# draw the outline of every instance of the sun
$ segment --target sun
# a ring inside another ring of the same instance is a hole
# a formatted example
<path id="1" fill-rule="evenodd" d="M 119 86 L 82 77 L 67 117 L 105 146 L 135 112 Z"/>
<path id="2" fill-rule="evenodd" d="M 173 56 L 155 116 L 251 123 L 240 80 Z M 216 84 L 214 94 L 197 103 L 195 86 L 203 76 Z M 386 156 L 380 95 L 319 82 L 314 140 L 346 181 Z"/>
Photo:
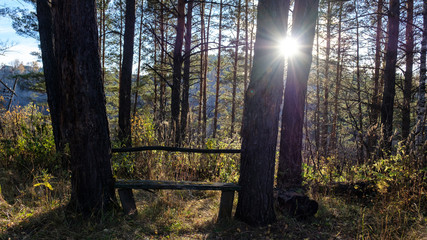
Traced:
<path id="1" fill-rule="evenodd" d="M 286 37 L 280 41 L 279 42 L 279 49 L 282 56 L 287 57 L 292 57 L 298 54 L 300 46 L 297 40 L 291 37 Z"/>

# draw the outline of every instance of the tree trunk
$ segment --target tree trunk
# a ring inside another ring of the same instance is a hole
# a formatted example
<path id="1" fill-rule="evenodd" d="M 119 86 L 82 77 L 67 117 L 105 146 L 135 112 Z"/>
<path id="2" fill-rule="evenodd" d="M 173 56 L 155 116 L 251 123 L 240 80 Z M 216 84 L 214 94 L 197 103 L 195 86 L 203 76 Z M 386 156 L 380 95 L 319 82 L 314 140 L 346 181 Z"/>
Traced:
<path id="1" fill-rule="evenodd" d="M 230 138 L 234 138 L 233 137 L 235 130 L 236 107 L 236 102 L 237 82 L 238 58 L 238 52 L 240 36 L 240 26 L 241 0 L 239 0 L 237 14 L 237 29 L 235 47 L 234 53 L 233 72 L 232 96 L 232 104 L 231 119 Z"/>
<path id="2" fill-rule="evenodd" d="M 318 0 L 300 0 L 295 3 L 293 14 L 292 36 L 297 39 L 301 46 L 301 48 L 298 55 L 289 58 L 288 69 L 282 114 L 282 122 L 280 146 L 279 169 L 278 168 L 277 181 L 278 187 L 282 189 L 293 188 L 298 188 L 302 186 L 302 146 L 304 117 L 305 101 L 307 89 L 307 83 L 312 60 L 312 50 L 315 32 L 316 21 L 318 12 Z"/>
<path id="3" fill-rule="evenodd" d="M 392 143 L 393 125 L 393 112 L 394 108 L 396 68 L 397 56 L 398 39 L 399 31 L 399 0 L 390 0 L 390 4 L 388 16 L 389 21 L 388 26 L 388 40 L 385 59 L 386 62 L 384 74 L 384 88 L 381 112 L 382 134 L 384 143 L 383 150 L 387 151 L 391 150 Z"/>
<path id="4" fill-rule="evenodd" d="M 215 105 L 213 123 L 213 133 L 212 138 L 216 138 L 218 122 L 219 94 L 220 88 L 221 60 L 221 56 L 222 36 L 222 26 L 223 6 L 223 1 L 221 0 L 220 3 L 219 27 L 218 51 L 217 67 L 216 72 L 216 84 L 215 101 Z"/>
<path id="5" fill-rule="evenodd" d="M 359 18 L 357 0 L 355 0 L 355 10 L 356 32 L 356 77 L 357 87 L 358 109 L 358 116 L 359 126 L 357 127 L 359 143 L 358 150 L 358 163 L 361 164 L 364 162 L 363 141 L 363 114 L 362 109 L 361 88 L 360 67 L 360 51 L 359 30 Z"/>
<path id="6" fill-rule="evenodd" d="M 372 98 L 372 106 L 370 112 L 370 131 L 368 138 L 368 151 L 371 155 L 376 145 L 377 137 L 376 130 L 380 107 L 380 81 L 381 55 L 381 49 L 382 27 L 382 21 L 383 13 L 382 15 L 383 4 L 383 0 L 378 0 L 377 14 L 376 36 L 375 51 L 375 67 L 373 79 L 374 85 L 373 93 Z"/>
<path id="7" fill-rule="evenodd" d="M 411 121 L 410 114 L 410 108 L 412 97 L 412 85 L 413 69 L 414 47 L 413 24 L 413 10 L 414 0 L 407 0 L 407 12 L 406 31 L 405 36 L 406 34 L 406 43 L 405 47 L 406 61 L 406 67 L 404 77 L 403 101 L 402 118 L 402 138 L 405 139 L 409 136 L 410 130 Z"/>
<path id="8" fill-rule="evenodd" d="M 61 89 L 58 80 L 60 77 L 54 52 L 52 25 L 52 16 L 51 7 L 48 0 L 37 0 L 37 13 L 40 39 L 40 43 L 42 54 L 43 68 L 47 93 L 54 138 L 57 152 L 62 153 L 65 146 L 65 139 L 62 138 L 63 134 L 60 127 L 60 114 L 62 105 L 61 94 Z M 63 164 L 63 168 L 68 169 L 68 164 L 64 159 Z"/>
<path id="9" fill-rule="evenodd" d="M 427 4 L 424 0 L 423 9 L 423 32 L 421 46 L 420 73 L 420 77 L 418 89 L 417 115 L 416 143 L 416 146 L 420 147 L 425 143 L 426 139 L 425 126 L 426 106 L 425 93 L 425 89 L 427 69 L 426 65 L 427 47 Z M 427 166 L 424 160 L 423 167 Z"/>
<path id="10" fill-rule="evenodd" d="M 246 93 L 247 87 L 248 78 L 249 72 L 249 67 L 248 63 L 249 53 L 249 0 L 245 0 L 245 54 L 244 73 L 244 93 Z"/>
<path id="11" fill-rule="evenodd" d="M 139 26 L 139 30 L 138 51 L 138 60 L 137 67 L 136 86 L 134 98 L 133 115 L 134 118 L 136 116 L 137 110 L 138 95 L 139 91 L 140 83 L 140 77 L 141 65 L 142 59 L 141 61 L 142 44 L 143 30 L 143 26 L 144 8 L 143 1 L 141 1 L 141 13 Z M 154 93 L 155 97 L 154 98 L 154 104 L 153 104 L 155 107 L 157 94 L 156 83 L 156 75 L 153 76 L 154 80 L 154 87 L 155 85 Z M 154 61 L 156 61 L 157 41 L 155 41 Z M 154 108 L 154 117 L 156 114 L 155 115 L 156 110 L 154 106 Z"/>
<path id="12" fill-rule="evenodd" d="M 199 95 L 198 116 L 198 129 L 197 133 L 201 135 L 202 129 L 202 115 L 203 97 L 204 79 L 203 81 L 204 75 L 204 59 L 205 61 L 204 55 L 208 53 L 205 50 L 205 41 L 206 36 L 205 27 L 205 19 L 204 21 L 205 15 L 204 16 L 205 6 L 205 2 L 201 0 L 200 11 L 200 40 L 201 38 L 200 45 L 200 72 L 199 76 L 200 80 L 199 87 Z M 198 139 L 201 140 L 203 139 Z"/>
<path id="13" fill-rule="evenodd" d="M 325 67 L 324 86 L 324 91 L 323 114 L 323 120 L 322 127 L 321 140 L 322 156 L 327 158 L 328 154 L 328 148 L 329 116 L 329 69 L 330 65 L 329 63 L 330 59 L 331 41 L 331 36 L 332 14 L 332 8 L 331 3 L 332 2 L 328 1 L 327 13 L 326 34 L 327 34 L 326 39 Z"/>
<path id="14" fill-rule="evenodd" d="M 174 145 L 179 146 L 181 141 L 180 138 L 180 126 L 179 122 L 180 104 L 181 81 L 182 77 L 182 52 L 183 40 L 185 28 L 185 0 L 178 0 L 178 4 L 177 9 L 178 9 L 177 16 L 176 38 L 175 40 L 173 56 L 173 78 L 171 100 L 171 105 L 172 127 L 174 139 Z"/>
<path id="15" fill-rule="evenodd" d="M 118 136 L 121 143 L 126 147 L 131 147 L 131 94 L 132 76 L 133 54 L 134 45 L 135 15 L 135 0 L 126 0 L 125 30 L 123 49 L 123 59 L 121 75 L 120 79 L 119 100 L 119 132 Z"/>
<path id="16" fill-rule="evenodd" d="M 182 99 L 181 106 L 181 125 L 180 132 L 181 136 L 180 137 L 181 141 L 184 141 L 187 129 L 188 116 L 189 108 L 189 94 L 190 80 L 191 48 L 192 21 L 193 0 L 188 0 L 187 9 L 187 17 L 185 37 L 185 44 L 184 48 L 185 54 L 184 60 L 183 79 Z"/>
<path id="17" fill-rule="evenodd" d="M 275 158 L 280 107 L 283 90 L 284 59 L 277 54 L 276 45 L 276 39 L 285 36 L 284 28 L 288 25 L 283 22 L 286 8 L 284 4 L 289 1 L 260 0 L 258 6 L 258 19 L 254 61 L 252 71 L 251 78 L 245 98 L 242 131 L 241 163 L 239 184 L 242 188 L 239 194 L 235 217 L 251 225 L 265 225 L 276 221 L 273 205 L 273 191 Z"/>
<path id="18" fill-rule="evenodd" d="M 330 141 L 330 146 L 331 152 L 332 150 L 336 156 L 337 152 L 337 136 L 338 106 L 338 97 L 340 92 L 341 84 L 341 44 L 342 38 L 341 40 L 342 26 L 342 18 L 343 2 L 340 2 L 339 16 L 338 29 L 338 36 L 337 43 L 338 41 L 337 54 L 336 76 L 335 84 L 335 88 L 334 103 L 333 107 L 334 107 L 332 126 Z"/>
<path id="19" fill-rule="evenodd" d="M 105 104 L 105 100 L 98 46 L 95 6 L 95 1 L 79 0 L 63 0 L 53 2 L 53 16 L 55 44 L 55 53 L 61 77 L 57 79 L 61 92 L 59 93 L 65 107 L 60 109 L 60 127 L 68 142 L 70 150 L 71 182 L 71 202 L 70 206 L 74 206 L 77 211 L 87 216 L 99 210 L 105 210 L 112 206 L 112 202 L 115 201 L 114 184 L 111 168 L 111 148 Z"/>

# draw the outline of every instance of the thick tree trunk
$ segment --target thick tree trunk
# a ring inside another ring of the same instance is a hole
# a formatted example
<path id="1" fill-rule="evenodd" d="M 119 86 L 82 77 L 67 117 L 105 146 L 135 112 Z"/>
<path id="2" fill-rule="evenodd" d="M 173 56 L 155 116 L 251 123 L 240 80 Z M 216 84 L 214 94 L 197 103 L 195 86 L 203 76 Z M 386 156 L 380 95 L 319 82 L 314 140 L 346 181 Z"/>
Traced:
<path id="1" fill-rule="evenodd" d="M 132 76 L 133 54 L 134 45 L 135 15 L 135 0 L 126 0 L 125 30 L 123 49 L 123 59 L 121 75 L 120 79 L 119 92 L 119 130 L 118 137 L 122 144 L 126 147 L 131 147 L 131 94 Z"/>
<path id="2" fill-rule="evenodd" d="M 52 18 L 51 7 L 48 0 L 37 0 L 37 12 L 39 31 L 40 43 L 42 54 L 43 68 L 47 93 L 54 138 L 57 152 L 62 152 L 65 146 L 65 139 L 62 138 L 63 134 L 61 133 L 60 122 L 60 114 L 62 105 L 61 94 L 61 89 L 59 86 L 59 82 L 60 74 L 58 70 L 57 64 L 54 51 L 52 25 Z M 64 161 L 63 165 L 64 170 L 68 168 L 68 163 Z"/>
<path id="3" fill-rule="evenodd" d="M 181 141 L 180 136 L 179 114 L 180 112 L 180 94 L 181 90 L 182 68 L 182 52 L 183 40 L 185 28 L 185 0 L 178 0 L 178 4 L 177 9 L 178 9 L 177 16 L 176 37 L 174 46 L 173 59 L 173 78 L 171 100 L 171 105 L 172 127 L 174 139 L 174 145 L 179 146 Z"/>
<path id="4" fill-rule="evenodd" d="M 280 146 L 279 169 L 278 168 L 277 181 L 278 187 L 282 189 L 301 187 L 302 183 L 302 145 L 305 101 L 307 89 L 307 83 L 312 60 L 312 50 L 315 32 L 316 21 L 318 12 L 318 0 L 300 0 L 295 3 L 293 14 L 292 36 L 297 39 L 301 46 L 300 52 L 298 55 L 289 58 L 287 78 L 282 113 L 282 122 Z"/>
<path id="5" fill-rule="evenodd" d="M 384 139 L 382 140 L 384 141 L 383 150 L 387 151 L 391 150 L 392 143 L 393 127 L 393 115 L 394 107 L 396 70 L 397 54 L 398 41 L 399 29 L 399 0 L 390 0 L 390 4 L 388 16 L 389 21 L 388 26 L 388 40 L 385 59 L 386 63 L 384 74 L 384 88 L 382 105 L 381 110 L 382 135 Z"/>
<path id="6" fill-rule="evenodd" d="M 235 217 L 251 225 L 265 225 L 275 221 L 275 215 L 273 205 L 273 191 L 275 158 L 280 107 L 283 90 L 284 59 L 277 54 L 276 39 L 285 37 L 284 29 L 288 24 L 284 22 L 285 4 L 289 1 L 260 0 L 258 6 L 258 19 L 254 61 L 251 78 L 246 95 L 244 109 L 242 131 L 241 163 L 239 184 L 242 188 L 239 194 Z"/>
<path id="7" fill-rule="evenodd" d="M 114 187 L 114 182 L 111 169 L 111 149 L 105 103 L 98 46 L 95 6 L 95 1 L 79 0 L 63 0 L 53 2 L 53 16 L 55 43 L 55 53 L 61 76 L 58 80 L 63 107 L 60 111 L 60 127 L 68 142 L 70 150 L 71 180 L 71 206 L 88 216 L 95 211 L 108 209 L 115 200 Z"/>
<path id="8" fill-rule="evenodd" d="M 402 138 L 405 139 L 409 136 L 411 123 L 410 111 L 410 107 L 412 98 L 412 85 L 413 69 L 414 47 L 413 24 L 413 10 L 414 0 L 407 0 L 407 10 L 406 33 L 405 31 L 406 39 L 405 49 L 406 59 L 406 67 L 404 77 L 403 101 L 402 118 Z"/>
<path id="9" fill-rule="evenodd" d="M 180 137 L 181 141 L 184 141 L 187 129 L 187 123 L 189 108 L 189 99 L 190 77 L 190 67 L 191 61 L 190 57 L 191 53 L 191 44 L 192 24 L 192 20 L 193 0 L 188 0 L 187 9 L 187 17 L 185 37 L 185 45 L 184 47 L 185 55 L 183 73 L 183 81 L 181 109 L 181 125 L 180 132 L 181 136 Z"/>

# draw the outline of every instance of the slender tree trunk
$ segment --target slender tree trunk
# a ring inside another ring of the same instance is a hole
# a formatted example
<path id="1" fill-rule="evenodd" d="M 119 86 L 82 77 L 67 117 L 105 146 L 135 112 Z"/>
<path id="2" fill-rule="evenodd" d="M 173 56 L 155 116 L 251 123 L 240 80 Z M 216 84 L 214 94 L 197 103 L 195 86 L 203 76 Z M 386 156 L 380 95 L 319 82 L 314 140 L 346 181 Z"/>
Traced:
<path id="1" fill-rule="evenodd" d="M 423 7 L 423 32 L 421 45 L 420 68 L 420 77 L 418 89 L 417 115 L 416 143 L 416 146 L 421 147 L 426 141 L 426 136 L 427 136 L 425 127 L 426 123 L 426 118 L 425 120 L 426 112 L 426 104 L 425 95 L 426 91 L 425 90 L 427 69 L 426 65 L 427 51 L 427 2 L 424 0 Z M 424 160 L 424 164 L 422 164 L 422 167 L 426 167 L 427 165 Z"/>
<path id="2" fill-rule="evenodd" d="M 397 56 L 398 39 L 399 31 L 399 0 L 390 0 L 390 4 L 388 16 L 389 21 L 388 28 L 388 40 L 385 59 L 386 63 L 384 74 L 384 88 L 382 105 L 381 110 L 382 135 L 384 139 L 384 151 L 390 151 L 392 146 L 393 124 L 393 112 L 394 108 L 396 68 Z"/>
<path id="3" fill-rule="evenodd" d="M 376 145 L 377 138 L 376 129 L 377 122 L 380 111 L 380 79 L 381 57 L 381 49 L 382 27 L 382 18 L 383 0 L 378 0 L 377 14 L 376 36 L 375 51 L 375 67 L 373 79 L 374 85 L 373 93 L 372 98 L 372 105 L 370 113 L 370 125 L 371 131 L 368 137 L 368 151 L 371 155 Z"/>
<path id="4" fill-rule="evenodd" d="M 166 56 L 165 51 L 167 46 L 165 38 L 165 28 L 164 9 L 163 0 L 161 0 L 160 15 L 160 20 L 161 48 L 160 57 L 161 73 L 163 76 L 164 72 L 164 66 L 166 62 Z M 162 125 L 166 118 L 166 85 L 165 81 L 161 78 L 160 84 L 159 105 L 159 114 L 158 119 Z M 165 140 L 163 139 L 164 137 L 162 131 L 160 131 L 161 140 Z"/>
<path id="5" fill-rule="evenodd" d="M 223 1 L 221 0 L 220 3 L 219 27 L 218 51 L 218 56 L 216 74 L 216 88 L 215 101 L 215 105 L 213 123 L 213 133 L 212 137 L 216 139 L 217 132 L 218 120 L 219 98 L 221 71 L 221 57 L 222 37 L 222 26 L 223 6 Z"/>
<path id="6" fill-rule="evenodd" d="M 331 3 L 332 2 L 328 1 L 327 13 L 326 34 L 327 34 L 326 39 L 325 67 L 324 86 L 324 91 L 323 114 L 323 118 L 322 129 L 321 140 L 322 156 L 326 158 L 328 155 L 328 148 L 327 148 L 329 128 L 329 74 L 330 62 L 329 64 L 330 59 L 331 41 L 331 36 L 332 14 L 332 8 Z"/>
<path id="7" fill-rule="evenodd" d="M 245 53 L 244 72 L 244 93 L 246 93 L 247 87 L 248 78 L 249 72 L 249 67 L 248 63 L 249 51 L 249 0 L 245 0 Z"/>
<path id="8" fill-rule="evenodd" d="M 238 4 L 237 17 L 237 27 L 235 49 L 234 53 L 233 72 L 232 96 L 232 102 L 231 121 L 230 138 L 234 138 L 233 137 L 235 130 L 236 107 L 236 102 L 237 82 L 238 58 L 238 52 L 240 36 L 240 21 L 241 9 L 240 4 L 241 6 L 241 0 L 239 0 Z"/>
<path id="9" fill-rule="evenodd" d="M 185 41 L 184 52 L 185 52 L 183 74 L 183 87 L 182 91 L 181 114 L 181 127 L 180 131 L 181 136 L 180 137 L 181 141 L 184 141 L 187 129 L 188 116 L 189 108 L 189 98 L 190 76 L 190 67 L 191 61 L 190 57 L 191 53 L 191 44 L 192 24 L 192 20 L 193 0 L 188 0 L 187 7 L 187 17 L 185 37 Z"/>
<path id="10" fill-rule="evenodd" d="M 122 75 L 122 61 L 123 57 L 122 53 L 123 41 L 123 8 L 123 1 L 121 0 L 119 0 L 120 12 L 120 20 L 119 37 L 119 79 Z M 121 79 L 118 80 L 121 81 Z"/>
<path id="11" fill-rule="evenodd" d="M 359 16 L 357 0 L 355 0 L 355 10 L 356 16 L 355 14 L 356 26 L 356 77 L 357 87 L 358 109 L 358 118 L 359 126 L 357 127 L 358 133 L 359 144 L 358 149 L 358 161 L 360 165 L 364 162 L 363 149 L 363 116 L 362 108 L 361 89 L 360 67 L 360 51 L 359 30 Z"/>
<path id="12" fill-rule="evenodd" d="M 134 118 L 136 116 L 137 110 L 138 95 L 139 91 L 140 83 L 140 75 L 141 65 L 142 59 L 141 61 L 142 45 L 143 22 L 144 12 L 144 8 L 143 1 L 141 1 L 141 13 L 139 26 L 139 30 L 138 51 L 138 60 L 137 67 L 136 86 L 134 98 L 133 115 Z M 155 40 L 155 46 L 154 59 L 156 62 L 156 55 L 157 45 Z M 156 102 L 156 94 L 157 92 L 155 88 L 154 90 L 155 97 L 154 101 Z M 155 87 L 156 88 L 156 80 L 154 80 L 154 85 Z M 156 75 L 154 75 L 154 78 L 156 78 Z M 155 115 L 155 109 L 154 111 L 154 117 Z"/>
<path id="13" fill-rule="evenodd" d="M 204 80 L 203 89 L 203 123 L 202 140 L 205 140 L 207 136 L 207 81 L 208 83 L 207 75 L 208 71 L 209 55 L 209 37 L 211 22 L 211 18 L 212 14 L 213 4 L 211 3 L 208 17 L 208 21 L 206 37 L 205 49 L 206 53 L 205 54 L 204 69 L 204 73 L 203 82 Z"/>
<path id="14" fill-rule="evenodd" d="M 340 2 L 339 16 L 338 29 L 338 36 L 337 43 L 338 41 L 337 55 L 336 76 L 335 85 L 334 106 L 334 108 L 332 126 L 330 141 L 330 148 L 336 155 L 337 153 L 337 131 L 338 109 L 338 97 L 340 93 L 341 83 L 341 44 L 342 38 L 341 40 L 342 22 L 342 18 L 343 2 Z"/>
<path id="15" fill-rule="evenodd" d="M 287 25 L 284 21 L 284 15 L 288 1 L 260 0 L 258 6 L 258 19 L 254 61 L 251 77 L 245 99 L 242 130 L 242 138 L 240 174 L 239 184 L 242 188 L 239 194 L 235 217 L 251 225 L 266 225 L 275 221 L 273 190 L 275 161 L 280 105 L 283 93 L 284 59 L 278 56 L 275 46 L 277 37 L 285 37 L 284 29 Z"/>
<path id="16" fill-rule="evenodd" d="M 126 0 L 125 28 L 124 42 L 123 49 L 123 59 L 121 75 L 120 79 L 119 92 L 119 132 L 118 136 L 121 143 L 126 147 L 131 147 L 131 94 L 132 76 L 133 54 L 134 45 L 135 25 L 135 0 Z"/>
<path id="17" fill-rule="evenodd" d="M 280 148 L 279 167 L 277 177 L 277 181 L 278 187 L 282 189 L 293 188 L 298 188 L 302 186 L 302 147 L 303 131 L 305 103 L 307 88 L 307 83 L 312 60 L 312 50 L 315 32 L 316 21 L 318 13 L 318 0 L 300 0 L 295 3 L 293 14 L 292 36 L 298 40 L 302 46 L 299 55 L 289 58 L 287 79 L 283 104 Z"/>
<path id="18" fill-rule="evenodd" d="M 60 74 L 58 68 L 54 51 L 53 25 L 51 7 L 48 0 L 37 0 L 37 12 L 40 41 L 40 45 L 42 53 L 43 68 L 45 80 L 46 90 L 48 98 L 48 106 L 49 106 L 56 149 L 57 153 L 62 153 L 65 146 L 65 139 L 62 138 L 63 134 L 60 127 L 60 114 L 62 105 L 61 92 L 62 91 L 59 85 L 58 79 L 60 78 Z M 63 159 L 63 168 L 68 169 L 68 163 Z"/>
<path id="19" fill-rule="evenodd" d="M 177 16 L 176 38 L 175 40 L 173 58 L 173 81 L 172 86 L 171 105 L 172 127 L 174 139 L 174 145 L 180 145 L 181 140 L 180 137 L 180 126 L 179 122 L 180 104 L 181 81 L 182 77 L 182 52 L 183 40 L 185 28 L 185 0 L 178 0 L 178 4 L 177 9 L 178 9 Z"/>
<path id="20" fill-rule="evenodd" d="M 320 52 L 319 31 L 320 27 L 319 20 L 320 19 L 317 19 L 316 36 L 316 103 L 315 124 L 315 135 L 316 157 L 318 162 L 320 159 L 320 137 L 321 123 L 320 119 L 321 113 L 320 92 L 321 85 L 320 76 L 320 62 L 319 64 L 320 56 Z"/>
<path id="21" fill-rule="evenodd" d="M 405 139 L 409 136 L 410 130 L 411 120 L 410 113 L 410 108 L 412 97 L 412 86 L 413 68 L 414 48 L 413 25 L 413 10 L 414 0 L 407 0 L 407 12 L 406 31 L 405 36 L 406 34 L 406 43 L 405 47 L 406 61 L 406 67 L 404 77 L 405 78 L 404 83 L 403 95 L 404 95 L 403 99 L 402 120 L 402 138 Z"/>
<path id="22" fill-rule="evenodd" d="M 203 81 L 204 75 L 204 59 L 205 61 L 204 55 L 208 53 L 205 52 L 205 40 L 206 36 L 205 29 L 205 18 L 204 14 L 205 8 L 205 3 L 206 2 L 202 1 L 200 7 L 200 40 L 201 38 L 200 45 L 200 72 L 199 76 L 200 80 L 199 87 L 199 95 L 198 116 L 198 122 L 197 133 L 201 135 L 202 129 L 202 115 L 203 97 L 204 79 Z"/>
<path id="23" fill-rule="evenodd" d="M 60 126 L 68 142 L 70 151 L 71 181 L 71 199 L 70 206 L 87 216 L 93 215 L 92 213 L 110 208 L 115 200 L 114 181 L 111 169 L 111 146 L 105 104 L 105 98 L 103 86 L 98 42 L 95 7 L 95 1 L 81 0 L 62 0 L 53 2 L 53 8 L 54 38 L 55 53 L 61 77 L 57 79 L 61 92 L 59 93 L 65 107 L 60 109 Z"/>

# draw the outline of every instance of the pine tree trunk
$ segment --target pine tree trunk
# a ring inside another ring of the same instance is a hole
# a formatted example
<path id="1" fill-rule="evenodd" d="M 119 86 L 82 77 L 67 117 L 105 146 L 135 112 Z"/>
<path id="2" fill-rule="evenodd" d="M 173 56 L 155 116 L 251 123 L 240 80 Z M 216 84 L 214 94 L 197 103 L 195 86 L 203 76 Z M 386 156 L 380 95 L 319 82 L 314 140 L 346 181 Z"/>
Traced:
<path id="1" fill-rule="evenodd" d="M 123 47 L 123 59 L 121 75 L 120 79 L 119 92 L 119 132 L 118 136 L 121 143 L 126 147 L 131 147 L 131 96 L 132 74 L 133 57 L 135 24 L 135 0 L 126 0 L 125 28 L 124 42 Z"/>
<path id="2" fill-rule="evenodd" d="M 331 3 L 332 2 L 328 1 L 327 13 L 326 34 L 327 34 L 326 39 L 325 67 L 324 86 L 324 90 L 323 113 L 323 117 L 321 139 L 322 156 L 326 158 L 328 155 L 328 146 L 329 124 L 329 75 L 330 61 L 331 40 L 332 8 Z"/>
<path id="3" fill-rule="evenodd" d="M 239 0 L 238 4 L 237 17 L 237 26 L 236 39 L 234 52 L 233 73 L 232 95 L 232 104 L 231 119 L 230 138 L 234 138 L 233 137 L 235 130 L 236 107 L 236 100 L 237 84 L 237 80 L 238 60 L 238 52 L 240 36 L 240 17 L 241 9 L 240 4 L 241 6 L 241 0 Z"/>
<path id="4" fill-rule="evenodd" d="M 177 16 L 176 38 L 175 40 L 173 56 L 173 80 L 172 85 L 171 104 L 172 128 L 174 139 L 174 145 L 179 146 L 181 141 L 180 136 L 180 124 L 179 120 L 180 106 L 180 94 L 181 90 L 182 68 L 182 63 L 183 61 L 182 56 L 182 52 L 183 40 L 185 28 L 185 0 L 178 0 L 178 4 L 177 9 L 178 9 Z"/>
<path id="5" fill-rule="evenodd" d="M 381 112 L 382 134 L 384 143 L 383 150 L 387 151 L 391 150 L 392 143 L 393 127 L 393 115 L 394 107 L 396 70 L 397 54 L 398 41 L 399 29 L 399 0 L 390 0 L 390 4 L 388 16 L 389 21 L 388 28 L 388 40 L 385 59 L 386 62 L 384 74 L 384 88 Z"/>
<path id="6" fill-rule="evenodd" d="M 105 99 L 98 46 L 95 6 L 95 1 L 81 0 L 60 0 L 53 5 L 53 16 L 55 43 L 55 53 L 61 77 L 57 79 L 59 86 L 63 91 L 59 93 L 65 107 L 60 109 L 60 127 L 68 142 L 70 151 L 71 181 L 71 199 L 70 206 L 87 216 L 97 211 L 109 209 L 115 200 L 114 187 L 114 182 L 111 169 L 111 146 L 105 104 Z"/>
<path id="7" fill-rule="evenodd" d="M 374 85 L 373 93 L 372 98 L 372 103 L 370 111 L 370 132 L 368 138 L 368 153 L 371 154 L 374 150 L 377 140 L 377 136 L 376 132 L 379 113 L 380 107 L 380 79 L 381 57 L 381 49 L 382 27 L 382 18 L 383 0 L 378 0 L 377 14 L 376 36 L 375 49 L 375 67 L 373 79 Z"/>
<path id="8" fill-rule="evenodd" d="M 180 137 L 181 141 L 184 141 L 187 129 L 187 121 L 189 109 L 189 98 L 190 76 L 190 68 L 191 60 L 190 62 L 191 48 L 191 44 L 192 24 L 192 20 L 193 0 L 188 0 L 187 9 L 187 17 L 185 37 L 185 44 L 184 49 L 185 55 L 184 59 L 183 78 L 182 98 L 181 107 L 181 125 L 180 132 L 181 136 Z"/>
<path id="9" fill-rule="evenodd" d="M 277 140 L 280 105 L 283 92 L 284 59 L 278 56 L 275 48 L 277 36 L 285 36 L 284 28 L 288 25 L 283 22 L 285 4 L 289 1 L 260 0 L 258 6 L 258 14 L 254 61 L 252 71 L 251 78 L 245 98 L 242 131 L 241 163 L 239 184 L 242 188 L 239 194 L 235 217 L 251 225 L 265 225 L 275 221 L 273 189 L 276 146 Z"/>
<path id="10" fill-rule="evenodd" d="M 285 92 L 283 103 L 280 148 L 279 165 L 277 177 L 277 183 L 279 188 L 284 190 L 290 188 L 298 188 L 302 186 L 302 146 L 304 117 L 305 101 L 307 89 L 307 85 L 312 59 L 312 50 L 315 32 L 316 21 L 318 12 L 318 0 L 301 0 L 296 2 L 293 13 L 292 36 L 298 40 L 302 46 L 298 55 L 289 58 L 288 69 Z"/>
<path id="11" fill-rule="evenodd" d="M 40 43 L 42 54 L 43 68 L 45 80 L 46 90 L 48 98 L 48 106 L 49 106 L 56 149 L 57 153 L 62 153 L 65 146 L 65 139 L 62 138 L 63 134 L 60 127 L 60 115 L 62 106 L 61 91 L 58 80 L 60 76 L 54 52 L 54 47 L 52 31 L 53 26 L 51 9 L 48 0 L 37 0 L 37 13 L 40 39 Z M 68 163 L 64 161 L 63 166 L 64 170 L 68 168 Z"/>
<path id="12" fill-rule="evenodd" d="M 407 0 L 407 13 L 406 30 L 405 34 L 406 38 L 405 50 L 406 58 L 406 67 L 404 77 L 403 101 L 402 118 L 402 138 L 405 139 L 409 136 L 411 123 L 410 111 L 410 107 L 412 99 L 412 86 L 413 68 L 414 48 L 413 25 L 413 10 L 414 0 Z"/>
<path id="13" fill-rule="evenodd" d="M 364 162 L 363 145 L 363 114 L 362 109 L 361 88 L 360 67 L 360 51 L 359 30 L 359 14 L 358 9 L 357 0 L 355 0 L 355 7 L 356 15 L 355 13 L 356 29 L 356 75 L 357 89 L 358 111 L 358 119 L 359 125 L 358 127 L 356 123 L 357 128 L 358 134 L 357 134 L 359 142 L 358 151 L 358 163 L 361 164 Z"/>
<path id="14" fill-rule="evenodd" d="M 426 104 L 425 95 L 426 91 L 425 90 L 427 69 L 426 65 L 427 51 L 427 2 L 424 0 L 423 9 L 423 32 L 421 45 L 420 70 L 420 77 L 418 89 L 417 115 L 416 143 L 416 146 L 421 147 L 426 141 L 426 121 L 425 116 L 426 118 Z M 422 167 L 426 167 L 427 165 L 424 160 Z"/>
<path id="15" fill-rule="evenodd" d="M 137 108 L 138 98 L 140 83 L 140 78 L 141 62 L 142 62 L 141 58 L 142 48 L 143 26 L 144 8 L 143 1 L 141 1 L 141 13 L 139 26 L 139 30 L 138 51 L 138 60 L 137 67 L 136 86 L 133 107 L 133 117 L 135 117 L 137 112 Z M 156 53 L 157 41 L 155 41 L 154 61 L 156 61 Z M 154 90 L 155 97 L 154 102 L 156 102 L 156 93 L 157 92 L 155 88 Z M 154 82 L 155 87 L 156 88 L 156 80 L 154 80 L 155 84 Z M 156 75 L 153 75 L 154 79 L 156 78 Z M 156 112 L 154 108 L 154 117 Z"/>
<path id="16" fill-rule="evenodd" d="M 212 137 L 216 139 L 218 122 L 219 94 L 220 88 L 221 60 L 221 56 L 222 36 L 222 26 L 223 6 L 223 1 L 221 0 L 220 3 L 219 28 L 218 51 L 217 67 L 216 72 L 216 84 L 215 101 L 215 105 L 213 123 L 213 133 Z"/>

